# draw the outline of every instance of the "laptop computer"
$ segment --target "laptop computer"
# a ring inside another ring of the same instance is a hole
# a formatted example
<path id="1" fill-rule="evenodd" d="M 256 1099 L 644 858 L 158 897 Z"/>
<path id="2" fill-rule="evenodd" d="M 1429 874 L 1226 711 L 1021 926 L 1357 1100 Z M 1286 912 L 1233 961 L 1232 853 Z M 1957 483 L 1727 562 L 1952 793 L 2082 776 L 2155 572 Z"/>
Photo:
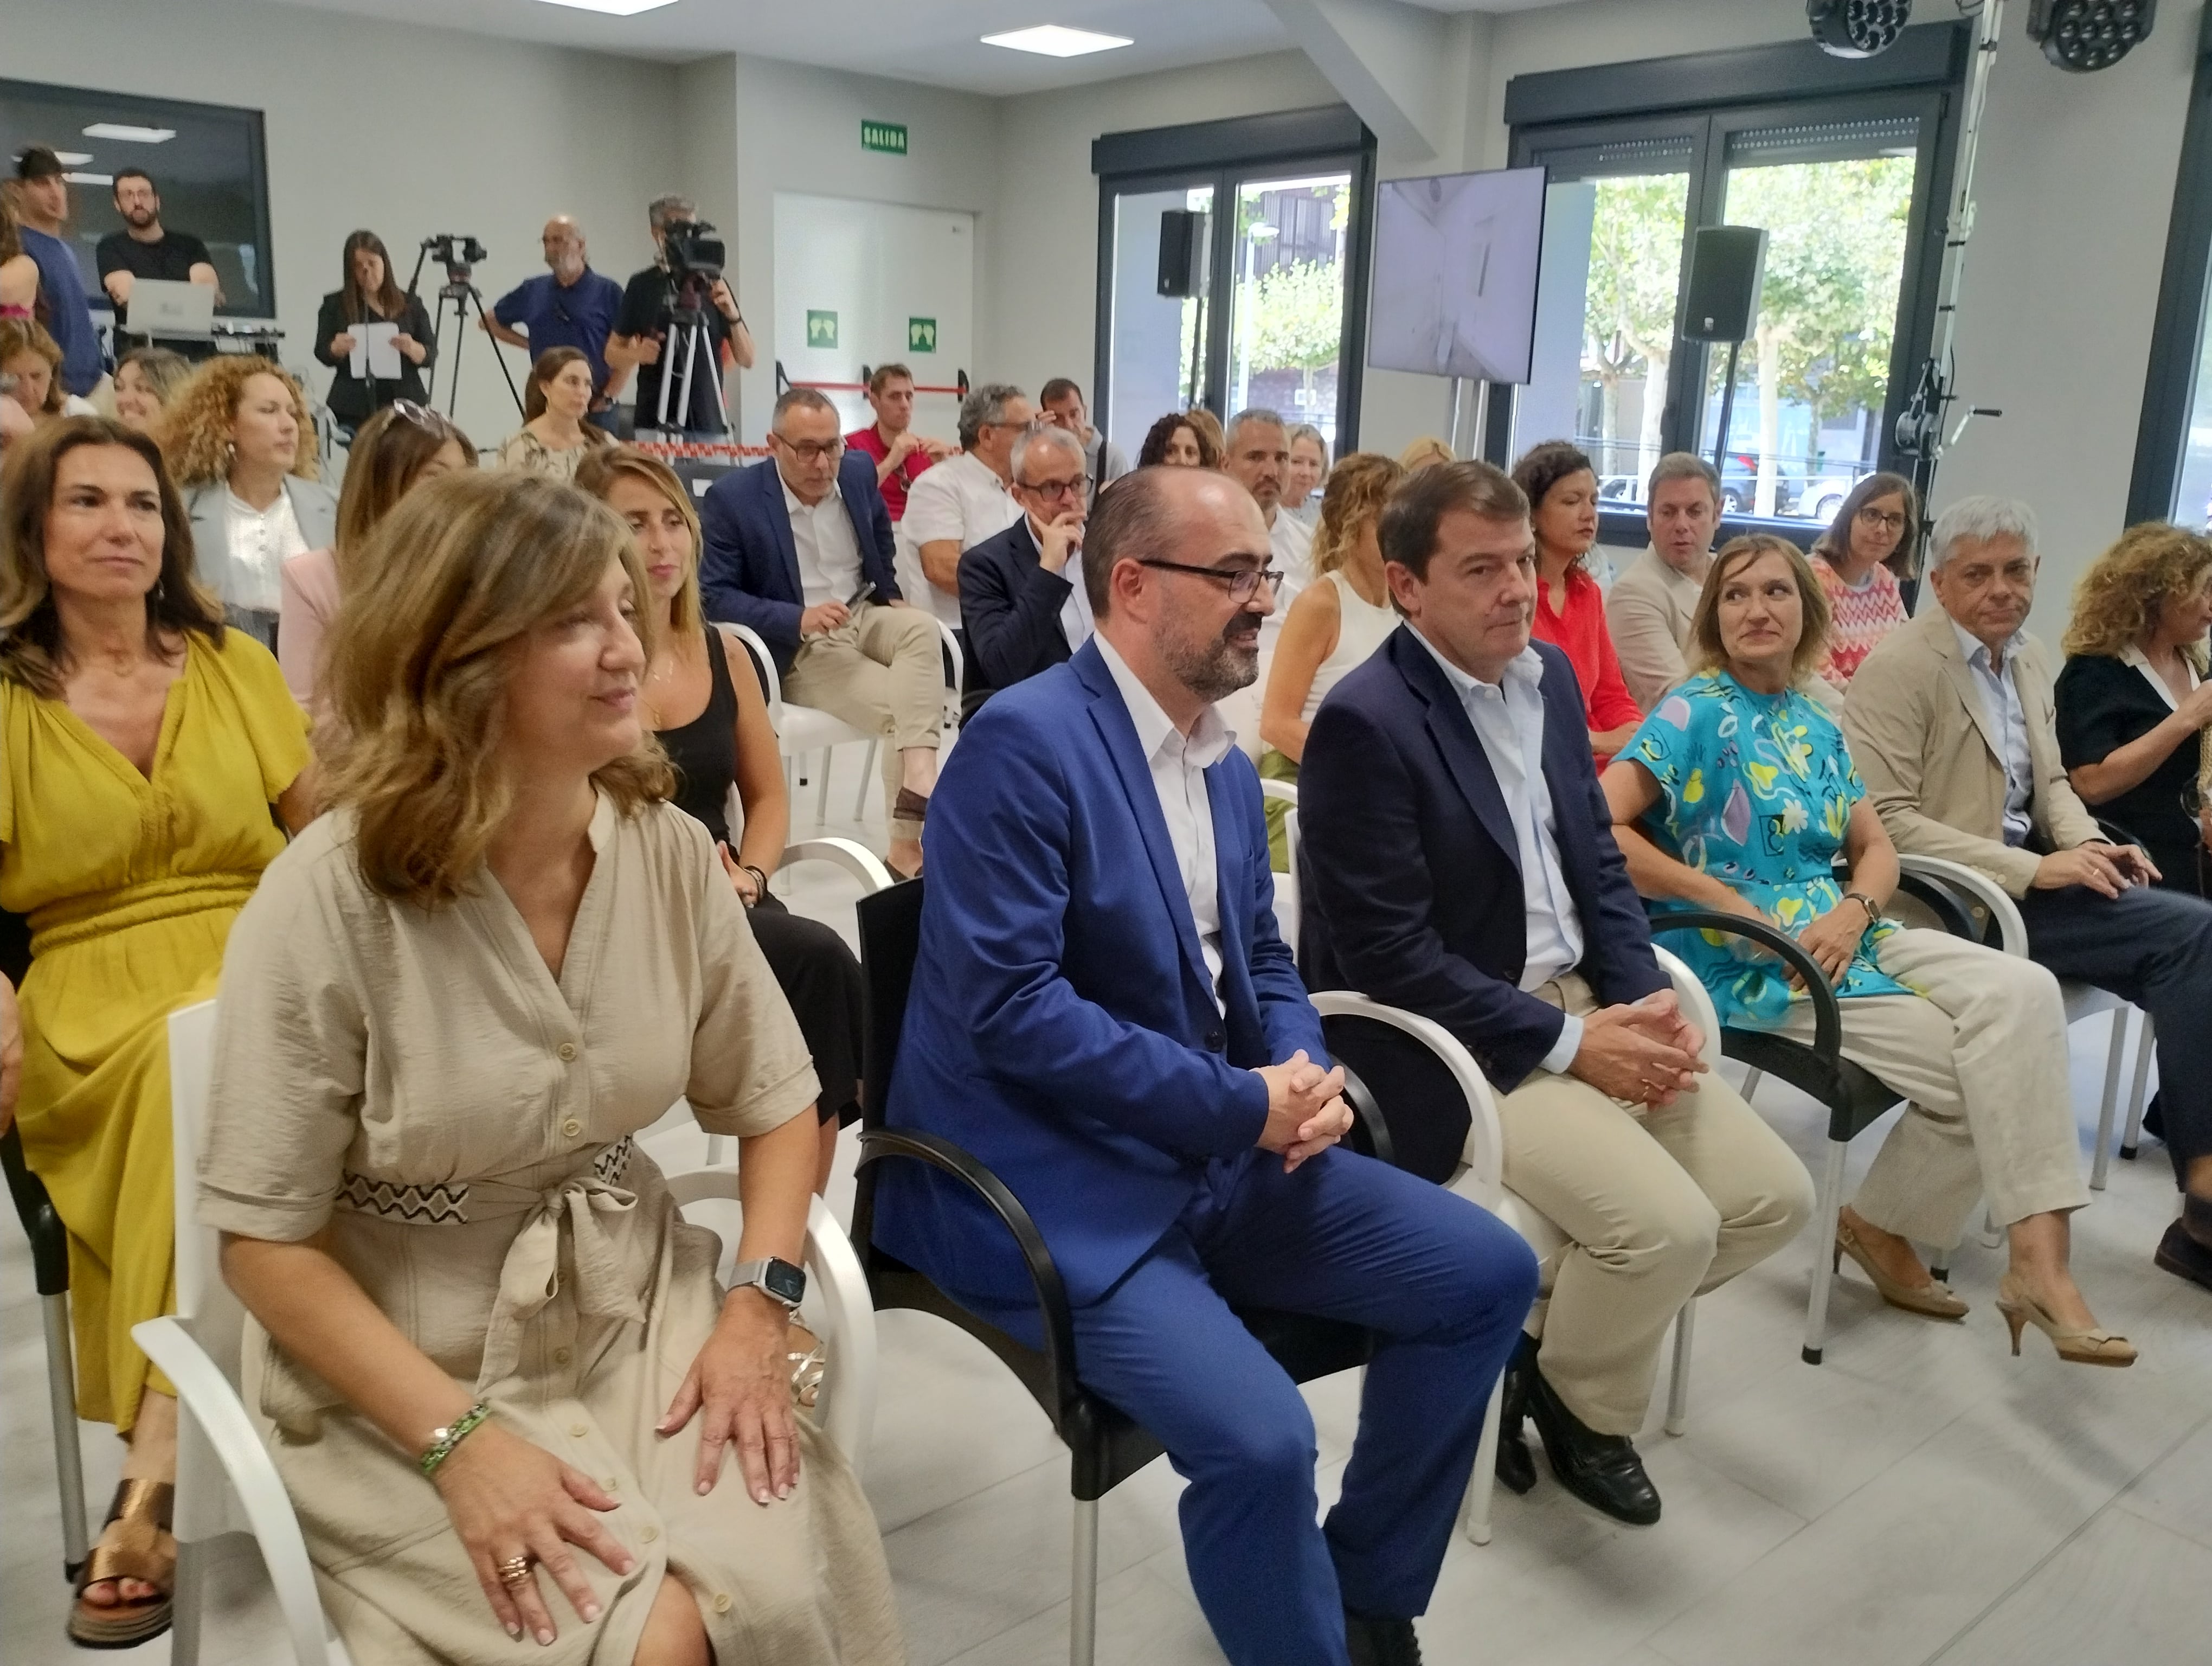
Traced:
<path id="1" fill-rule="evenodd" d="M 133 336 L 206 340 L 211 338 L 216 293 L 214 287 L 192 283 L 142 278 L 133 283 L 129 301 L 127 330 Z"/>

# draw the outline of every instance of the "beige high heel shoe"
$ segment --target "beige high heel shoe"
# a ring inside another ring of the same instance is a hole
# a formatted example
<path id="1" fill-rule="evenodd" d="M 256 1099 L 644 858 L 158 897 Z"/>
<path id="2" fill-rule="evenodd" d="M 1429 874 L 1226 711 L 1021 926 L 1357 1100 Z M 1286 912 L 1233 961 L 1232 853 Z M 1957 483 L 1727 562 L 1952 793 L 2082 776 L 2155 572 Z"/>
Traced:
<path id="1" fill-rule="evenodd" d="M 2124 1336 L 2103 1329 L 2068 1329 L 2062 1327 L 2009 1272 L 2001 1279 L 1996 1304 L 2009 1326 L 2014 1356 L 2021 1353 L 2021 1335 L 2025 1326 L 2032 1324 L 2050 1337 L 2063 1361 L 2124 1368 L 2135 1363 L 2138 1353 Z"/>
<path id="2" fill-rule="evenodd" d="M 1886 1304 L 1922 1316 L 1949 1320 L 1960 1320 L 1969 1310 L 1968 1304 L 1956 1296 L 1945 1283 L 1931 1279 L 1928 1285 L 1916 1287 L 1899 1283 L 1883 1270 L 1863 1245 L 1849 1223 L 1839 1217 L 1837 1224 L 1833 1268 L 1838 1271 L 1841 1258 L 1848 1255 L 1869 1278 Z"/>

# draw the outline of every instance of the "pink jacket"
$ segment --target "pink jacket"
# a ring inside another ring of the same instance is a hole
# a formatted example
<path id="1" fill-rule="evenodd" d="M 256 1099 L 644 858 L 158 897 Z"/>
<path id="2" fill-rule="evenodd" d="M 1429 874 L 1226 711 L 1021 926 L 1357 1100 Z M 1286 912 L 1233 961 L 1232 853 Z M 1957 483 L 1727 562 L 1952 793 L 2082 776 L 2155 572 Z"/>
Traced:
<path id="1" fill-rule="evenodd" d="M 319 723 L 328 714 L 319 692 L 319 664 L 324 635 L 338 609 L 340 596 L 333 550 L 322 547 L 286 559 L 281 574 L 281 599 L 277 641 L 280 667 L 295 697 Z"/>

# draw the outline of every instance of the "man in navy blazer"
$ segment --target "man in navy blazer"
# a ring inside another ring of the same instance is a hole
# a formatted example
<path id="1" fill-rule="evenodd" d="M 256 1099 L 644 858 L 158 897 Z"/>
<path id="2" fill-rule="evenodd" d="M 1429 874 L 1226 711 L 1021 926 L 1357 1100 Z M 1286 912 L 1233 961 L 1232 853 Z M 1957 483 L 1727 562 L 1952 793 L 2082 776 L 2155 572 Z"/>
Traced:
<path id="1" fill-rule="evenodd" d="M 994 1170 L 1036 1219 L 1073 1304 L 1079 1377 L 1158 1437 L 1188 1486 L 1180 1508 L 1192 1585 L 1229 1660 L 1244 1666 L 1419 1661 L 1412 1620 L 1425 1607 L 1468 1479 L 1486 1401 L 1534 1287 L 1534 1260 L 1515 1234 L 1464 1200 L 1334 1145 L 1349 1122 L 1313 1011 L 1277 930 L 1258 781 L 1211 704 L 1255 677 L 1259 623 L 1272 608 L 1267 528 L 1237 483 L 1209 471 L 1140 469 L 1105 494 L 1086 533 L 1085 576 L 1097 633 L 1073 659 L 994 696 L 962 734 L 933 816 L 920 952 L 886 1121 L 951 1138 Z M 1042 1342 L 1024 1264 L 997 1218 L 923 1164 L 890 1164 L 878 1190 L 875 1241 L 1012 1333 Z M 1339 1503 L 1317 1528 L 1313 1423 L 1291 1380 L 1232 1315 L 1230 1303 L 1336 1316 L 1377 1332 L 1357 1440 Z"/>
<path id="2" fill-rule="evenodd" d="M 835 405 L 813 388 L 792 388 L 777 399 L 772 415 L 769 460 L 726 475 L 709 488 L 702 504 L 701 593 L 708 619 L 746 625 L 760 635 L 775 662 L 787 701 L 827 711 L 860 729 L 884 736 L 884 790 L 890 824 L 892 867 L 909 876 L 921 863 L 921 829 L 935 780 L 944 702 L 944 665 L 934 622 L 902 599 L 894 574 L 891 525 L 869 459 L 846 448 Z"/>
<path id="3" fill-rule="evenodd" d="M 1527 496 L 1489 464 L 1467 461 L 1424 471 L 1395 493 L 1377 527 L 1391 598 L 1406 623 L 1324 699 L 1311 726 L 1299 773 L 1304 964 L 1315 987 L 1352 988 L 1437 1020 L 1467 1046 L 1498 1092 L 1506 1185 L 1568 1236 L 1534 1322 L 1543 1340 L 1523 1348 L 1510 1382 L 1498 1474 L 1518 1492 L 1536 1478 L 1518 1426 L 1522 1405 L 1534 1414 L 1555 1475 L 1576 1497 L 1632 1525 L 1656 1522 L 1661 1505 L 1629 1438 L 1643 1424 L 1665 1331 L 1682 1304 L 1782 1248 L 1810 1217 L 1814 1196 L 1804 1166 L 1730 1087 L 1699 1070 L 1701 1038 L 1680 1012 L 1617 846 L 1587 743 L 1587 716 L 1572 666 L 1560 649 L 1530 639 L 1536 579 Z M 1401 1104 L 1419 1072 L 1361 1057 L 1358 1067 L 1380 1096 Z M 1409 1130 L 1401 1144 L 1461 1140 L 1467 1123 L 1455 1095 L 1431 1128 Z"/>
<path id="4" fill-rule="evenodd" d="M 1086 513 L 1087 462 L 1081 441 L 1066 429 L 1047 426 L 1030 429 L 1017 441 L 1011 456 L 1011 492 L 1024 512 L 1011 526 L 961 553 L 958 569 L 959 595 L 969 658 L 968 693 L 1006 688 L 1066 660 L 1091 632 L 1091 619 L 1081 587 L 1080 544 Z"/>

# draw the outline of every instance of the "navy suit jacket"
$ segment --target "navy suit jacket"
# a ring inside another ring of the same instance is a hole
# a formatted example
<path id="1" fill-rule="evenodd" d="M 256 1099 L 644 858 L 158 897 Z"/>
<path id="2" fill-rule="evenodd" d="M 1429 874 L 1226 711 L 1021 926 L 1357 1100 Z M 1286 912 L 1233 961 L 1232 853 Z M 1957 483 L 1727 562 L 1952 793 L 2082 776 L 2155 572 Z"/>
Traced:
<path id="1" fill-rule="evenodd" d="M 725 475 L 710 487 L 701 505 L 704 548 L 699 580 L 708 618 L 744 624 L 762 635 L 781 672 L 787 672 L 799 644 L 803 593 L 790 518 L 776 465 L 772 458 Z M 872 462 L 857 450 L 848 450 L 840 464 L 836 485 L 854 526 L 864 577 L 876 585 L 875 602 L 888 602 L 902 597 L 894 574 L 894 546 L 890 520 L 877 485 Z"/>
<path id="2" fill-rule="evenodd" d="M 967 638 L 969 690 L 1008 688 L 1072 657 L 1059 616 L 1073 587 L 1068 577 L 1043 569 L 1038 548 L 1025 514 L 1009 527 L 963 552 L 958 561 L 958 587 L 963 624 Z"/>
<path id="3" fill-rule="evenodd" d="M 1559 1039 L 1563 1014 L 1517 987 L 1527 963 L 1524 890 L 1516 835 L 1496 775 L 1455 689 L 1409 625 L 1401 625 L 1375 654 L 1337 684 L 1316 713 L 1299 769 L 1301 960 L 1312 987 L 1350 988 L 1437 1020 L 1463 1043 L 1501 1092 L 1516 1087 Z M 1602 1004 L 1630 1002 L 1671 985 L 1654 958 L 1645 913 L 1628 879 L 1587 743 L 1588 719 L 1572 666 L 1557 647 L 1537 641 L 1546 714 L 1543 769 L 1553 804 L 1556 844 L 1585 943 L 1579 970 Z"/>
<path id="4" fill-rule="evenodd" d="M 1286 1061 L 1298 1049 L 1326 1064 L 1320 1025 L 1275 925 L 1264 818 L 1253 764 L 1236 748 L 1206 772 L 1216 842 L 1224 1011 L 1217 1006 L 1158 794 L 1119 688 L 1094 641 L 1071 660 L 993 697 L 963 730 L 933 796 L 925 836 L 927 875 L 918 958 L 885 1121 L 951 1138 L 992 1169 L 1034 1216 L 1075 1303 L 1096 1301 L 1163 1237 L 1215 1164 L 1277 1160 L 1254 1149 L 1267 1114 L 1266 1085 L 1250 1067 Z M 1024 1304 L 1032 1298 L 1024 1265 L 1003 1224 L 964 1187 L 918 1162 L 890 1162 L 881 1171 L 873 1234 L 879 1247 L 968 1298 Z"/>

